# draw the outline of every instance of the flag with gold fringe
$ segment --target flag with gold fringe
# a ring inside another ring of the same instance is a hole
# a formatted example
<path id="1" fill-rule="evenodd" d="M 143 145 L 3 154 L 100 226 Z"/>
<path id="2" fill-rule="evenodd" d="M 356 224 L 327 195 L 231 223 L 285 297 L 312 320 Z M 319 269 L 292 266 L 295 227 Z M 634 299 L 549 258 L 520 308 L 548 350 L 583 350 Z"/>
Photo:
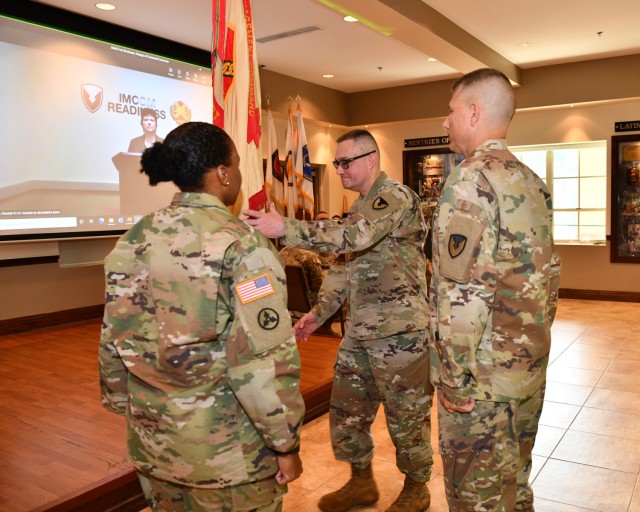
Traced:
<path id="1" fill-rule="evenodd" d="M 297 193 L 297 189 L 295 177 L 295 167 L 294 160 L 296 151 L 295 146 L 295 135 L 290 107 L 289 107 L 287 118 L 286 147 L 285 148 L 286 153 L 285 160 L 285 180 L 284 184 L 285 188 L 286 216 L 290 218 L 296 218 L 296 209 L 297 203 L 296 199 Z"/>
<path id="2" fill-rule="evenodd" d="M 296 182 L 298 195 L 297 200 L 298 208 L 303 210 L 305 219 L 314 219 L 314 201 L 313 178 L 309 155 L 308 147 L 301 109 L 298 106 L 297 119 L 297 149 L 295 167 Z"/>
<path id="3" fill-rule="evenodd" d="M 223 128 L 234 141 L 240 158 L 240 169 L 242 176 L 241 195 L 233 211 L 238 214 L 241 208 L 261 209 L 267 201 L 264 185 L 262 158 L 259 147 L 261 132 L 261 101 L 257 59 L 250 0 L 213 0 L 213 38 L 212 69 L 214 107 L 213 118 L 214 124 Z"/>
<path id="4" fill-rule="evenodd" d="M 284 181 L 284 174 L 280 162 L 275 126 L 272 114 L 270 108 L 267 108 L 267 142 L 269 154 L 268 154 L 265 177 L 265 186 L 268 200 L 274 203 L 278 212 L 282 215 L 285 215 Z"/>

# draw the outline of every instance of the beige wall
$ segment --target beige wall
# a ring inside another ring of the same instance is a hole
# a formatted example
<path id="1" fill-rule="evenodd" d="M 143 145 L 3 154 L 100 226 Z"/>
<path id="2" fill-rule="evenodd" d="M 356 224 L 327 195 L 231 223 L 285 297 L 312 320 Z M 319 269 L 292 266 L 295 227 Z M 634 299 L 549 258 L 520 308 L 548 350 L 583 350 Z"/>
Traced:
<path id="1" fill-rule="evenodd" d="M 519 112 L 515 116 L 508 135 L 508 144 L 515 145 L 545 144 L 599 140 L 609 140 L 614 133 L 614 121 L 640 119 L 640 99 L 609 103 L 603 104 Z M 589 246 L 560 246 L 559 251 L 563 259 L 563 268 L 560 287 L 572 289 L 635 292 L 640 292 L 640 264 L 610 263 L 609 258 L 609 245 L 597 247 Z M 441 125 L 443 118 L 377 126 L 369 128 L 380 143 L 383 168 L 396 179 L 402 181 L 402 155 L 404 139 L 444 135 Z M 607 162 L 609 174 L 610 158 Z"/>
<path id="2" fill-rule="evenodd" d="M 562 258 L 563 263 L 560 287 L 567 289 L 608 291 L 640 293 L 640 264 L 626 263 L 610 263 L 610 248 L 608 243 L 606 246 L 594 246 L 566 245 L 558 246 L 558 251 Z"/>
<path id="3" fill-rule="evenodd" d="M 637 84 L 640 83 L 640 54 L 627 56 L 556 65 L 522 70 L 522 86 L 516 89 L 517 100 L 519 108 L 534 108 L 590 102 L 634 98 L 640 97 L 640 91 Z M 453 79 L 349 94 L 348 99 L 348 125 L 397 122 L 446 116 L 451 87 Z"/>
<path id="4" fill-rule="evenodd" d="M 333 214 L 342 212 L 343 197 L 350 206 L 356 194 L 344 191 L 331 164 L 334 154 L 336 138 L 347 130 L 348 123 L 360 127 L 366 122 L 374 123 L 378 119 L 384 119 L 386 124 L 376 124 L 369 127 L 380 143 L 382 166 L 391 177 L 402 181 L 402 155 L 404 139 L 444 134 L 441 124 L 446 111 L 450 81 L 348 95 L 272 73 L 263 73 L 262 94 L 270 96 L 278 137 L 280 154 L 284 155 L 286 116 L 289 95 L 294 99 L 292 107 L 295 114 L 297 94 L 301 96 L 311 162 L 326 165 L 322 174 L 323 200 L 319 206 Z M 552 67 L 525 71 L 525 82 L 518 94 L 530 108 L 534 103 L 552 105 L 559 101 L 596 101 L 606 95 L 606 82 L 612 83 L 610 97 L 617 100 L 609 103 L 519 111 L 514 118 L 508 138 L 510 145 L 543 144 L 595 140 L 611 140 L 614 122 L 640 119 L 640 99 L 633 97 L 628 85 L 619 83 L 616 76 L 630 73 L 634 78 L 640 71 L 640 66 L 612 68 L 613 63 L 639 63 L 639 56 L 600 61 L 607 76 L 595 72 L 590 64 Z M 103 301 L 103 280 L 101 266 L 95 265 L 61 268 L 56 263 L 7 267 L 0 267 L 0 320 L 40 314 L 98 304 Z M 561 287 L 574 289 L 637 292 L 640 279 L 640 264 L 610 264 L 608 247 L 563 246 L 559 248 L 564 261 Z M 0 244 L 0 259 L 59 254 L 57 241 L 35 244 Z M 627 81 L 634 83 L 633 94 L 640 94 L 637 85 L 640 79 Z M 566 70 L 573 71 L 580 80 L 571 80 Z M 589 80 L 584 74 L 589 70 L 594 73 Z M 549 74 L 551 70 L 557 72 L 557 79 Z M 264 139 L 263 152 L 267 157 Z"/>
<path id="5" fill-rule="evenodd" d="M 0 296 L 0 320 L 50 313 L 100 304 L 104 303 L 104 288 L 102 267 L 97 265 L 66 268 L 60 268 L 58 264 L 38 264 L 32 265 L 5 267 L 0 267 L 0 280 L 2 292 Z"/>

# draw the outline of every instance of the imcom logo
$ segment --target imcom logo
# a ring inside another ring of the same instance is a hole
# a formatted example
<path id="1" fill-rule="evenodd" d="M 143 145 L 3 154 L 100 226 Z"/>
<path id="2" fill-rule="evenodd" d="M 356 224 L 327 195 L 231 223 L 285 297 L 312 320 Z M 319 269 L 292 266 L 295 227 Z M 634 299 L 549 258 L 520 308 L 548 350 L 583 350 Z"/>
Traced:
<path id="1" fill-rule="evenodd" d="M 82 84 L 81 87 L 81 95 L 84 106 L 92 113 L 94 113 L 99 110 L 102 104 L 103 100 L 103 89 L 99 86 L 92 84 Z"/>

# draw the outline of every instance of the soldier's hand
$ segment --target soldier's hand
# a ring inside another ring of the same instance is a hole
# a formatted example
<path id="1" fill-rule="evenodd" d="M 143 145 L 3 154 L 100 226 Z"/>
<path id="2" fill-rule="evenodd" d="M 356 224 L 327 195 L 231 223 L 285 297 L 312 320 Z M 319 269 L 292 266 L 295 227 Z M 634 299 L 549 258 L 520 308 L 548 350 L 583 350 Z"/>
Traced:
<path id="1" fill-rule="evenodd" d="M 463 406 L 461 406 L 450 401 L 441 393 L 439 393 L 439 398 L 442 405 L 445 410 L 450 413 L 469 413 L 473 411 L 475 404 L 475 399 L 471 398 L 469 399 L 468 403 Z"/>
<path id="2" fill-rule="evenodd" d="M 276 211 L 274 203 L 271 203 L 267 212 L 256 211 L 246 209 L 241 212 L 247 217 L 244 222 L 255 228 L 268 238 L 281 238 L 284 234 L 285 230 L 283 217 Z"/>
<path id="3" fill-rule="evenodd" d="M 303 473 L 302 462 L 298 454 L 292 454 L 288 455 L 277 455 L 277 462 L 280 470 L 276 474 L 276 480 L 278 484 L 283 485 L 297 479 Z"/>
<path id="4" fill-rule="evenodd" d="M 307 313 L 295 324 L 293 328 L 296 339 L 306 341 L 309 335 L 315 331 L 319 326 L 318 322 L 315 316 L 311 312 Z"/>

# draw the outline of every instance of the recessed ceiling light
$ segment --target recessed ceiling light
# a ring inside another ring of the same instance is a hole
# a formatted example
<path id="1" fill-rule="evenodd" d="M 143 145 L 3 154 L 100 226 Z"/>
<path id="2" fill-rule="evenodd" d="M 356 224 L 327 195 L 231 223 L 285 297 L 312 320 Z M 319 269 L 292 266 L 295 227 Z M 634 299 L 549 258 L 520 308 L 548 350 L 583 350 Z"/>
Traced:
<path id="1" fill-rule="evenodd" d="M 533 46 L 535 44 L 532 42 L 521 42 L 516 45 L 519 47 L 525 48 Z"/>
<path id="2" fill-rule="evenodd" d="M 111 11 L 116 9 L 116 6 L 112 4 L 108 3 L 98 3 L 94 5 L 98 8 L 98 9 L 107 11 Z"/>
<path id="3" fill-rule="evenodd" d="M 358 19 L 352 16 L 348 15 L 343 18 L 343 20 L 346 22 L 352 23 L 354 22 L 358 22 Z"/>
<path id="4" fill-rule="evenodd" d="M 427 57 L 427 59 L 425 59 L 429 62 L 437 62 L 437 59 L 436 59 L 432 57 Z"/>
<path id="5" fill-rule="evenodd" d="M 332 74 L 323 74 L 322 77 L 325 78 L 334 78 L 334 75 Z"/>

